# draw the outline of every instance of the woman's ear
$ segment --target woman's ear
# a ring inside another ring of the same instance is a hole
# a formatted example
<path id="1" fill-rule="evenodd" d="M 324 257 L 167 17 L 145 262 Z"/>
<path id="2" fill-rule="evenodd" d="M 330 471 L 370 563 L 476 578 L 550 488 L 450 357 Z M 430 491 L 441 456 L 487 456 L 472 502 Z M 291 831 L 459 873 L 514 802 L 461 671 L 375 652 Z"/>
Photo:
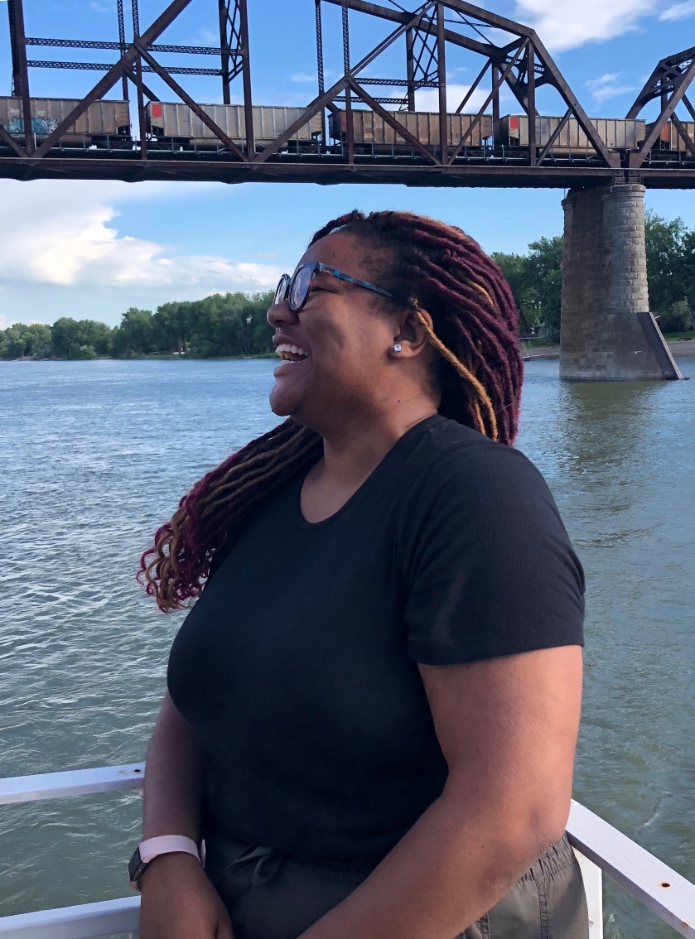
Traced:
<path id="1" fill-rule="evenodd" d="M 433 328 L 433 320 L 429 313 L 420 307 L 416 310 L 410 307 L 403 311 L 396 324 L 397 331 L 394 337 L 391 353 L 394 358 L 408 358 L 420 354 L 427 345 L 429 340 L 423 319 L 431 331 Z"/>

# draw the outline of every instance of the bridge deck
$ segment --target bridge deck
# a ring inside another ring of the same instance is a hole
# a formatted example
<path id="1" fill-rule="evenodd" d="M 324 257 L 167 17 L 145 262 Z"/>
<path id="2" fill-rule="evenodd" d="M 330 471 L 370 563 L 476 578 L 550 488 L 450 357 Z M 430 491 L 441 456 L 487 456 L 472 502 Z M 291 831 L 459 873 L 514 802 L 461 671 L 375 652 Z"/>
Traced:
<path id="1" fill-rule="evenodd" d="M 620 169 L 598 165 L 589 160 L 548 160 L 541 166 L 529 166 L 521 152 L 510 157 L 491 149 L 483 155 L 464 156 L 451 166 L 436 165 L 415 157 L 356 156 L 352 164 L 339 154 L 279 154 L 263 162 L 243 161 L 226 152 L 178 152 L 149 150 L 145 160 L 138 150 L 102 150 L 70 148 L 54 149 L 43 158 L 21 157 L 0 148 L 0 177 L 21 180 L 46 179 L 94 179 L 134 181 L 149 180 L 214 180 L 231 184 L 245 182 L 306 182 L 319 184 L 360 183 L 400 184 L 419 187 L 555 188 L 562 189 L 600 185 L 614 179 L 620 182 L 634 181 L 656 189 L 695 189 L 695 159 L 683 153 L 678 160 L 650 160 L 637 170 Z"/>

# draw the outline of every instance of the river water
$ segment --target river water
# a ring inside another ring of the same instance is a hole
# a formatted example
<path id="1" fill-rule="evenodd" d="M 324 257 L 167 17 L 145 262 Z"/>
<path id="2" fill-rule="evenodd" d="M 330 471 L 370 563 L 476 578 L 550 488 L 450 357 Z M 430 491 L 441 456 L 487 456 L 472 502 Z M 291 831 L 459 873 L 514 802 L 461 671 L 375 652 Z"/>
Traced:
<path id="1" fill-rule="evenodd" d="M 0 547 L 0 777 L 141 761 L 163 691 L 167 651 L 183 616 L 161 616 L 133 581 L 137 560 L 157 524 L 170 515 L 179 496 L 209 467 L 275 422 L 266 401 L 274 361 L 17 362 L 0 364 L 0 494 L 5 528 Z M 695 611 L 695 383 L 559 383 L 557 361 L 535 361 L 527 365 L 519 446 L 545 473 L 587 572 L 588 596 L 585 702 L 574 796 L 690 879 L 695 881 Z M 0 915 L 128 895 L 124 864 L 138 838 L 139 794 L 131 793 L 4 807 L 0 812 Z M 607 890 L 607 936 L 628 939 L 674 935 L 617 888 Z M 695 379 L 695 359 L 680 361 L 683 372 Z"/>

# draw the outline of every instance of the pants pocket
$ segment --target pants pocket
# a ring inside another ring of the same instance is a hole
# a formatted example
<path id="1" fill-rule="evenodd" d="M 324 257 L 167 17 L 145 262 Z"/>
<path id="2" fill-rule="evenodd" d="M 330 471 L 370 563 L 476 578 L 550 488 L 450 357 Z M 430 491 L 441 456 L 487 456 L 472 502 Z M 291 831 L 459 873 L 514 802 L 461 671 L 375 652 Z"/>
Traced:
<path id="1" fill-rule="evenodd" d="M 533 866 L 486 915 L 462 935 L 461 939 L 588 939 L 589 931 L 588 912 L 581 871 L 573 852 L 565 838 L 538 861 Z"/>

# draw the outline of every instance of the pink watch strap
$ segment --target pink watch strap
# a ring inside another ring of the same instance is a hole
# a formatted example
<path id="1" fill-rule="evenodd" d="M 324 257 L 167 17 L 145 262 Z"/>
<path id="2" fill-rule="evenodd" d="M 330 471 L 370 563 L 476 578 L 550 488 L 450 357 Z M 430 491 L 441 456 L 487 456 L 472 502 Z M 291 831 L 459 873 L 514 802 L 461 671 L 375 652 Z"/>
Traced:
<path id="1" fill-rule="evenodd" d="M 199 860 L 202 860 L 201 855 L 195 842 L 190 838 L 178 835 L 165 835 L 148 839 L 144 841 L 139 845 L 140 855 L 143 862 L 148 863 L 158 856 L 167 853 L 181 852 L 191 854 Z"/>
<path id="2" fill-rule="evenodd" d="M 140 843 L 139 848 L 140 860 L 146 865 L 158 856 L 169 853 L 187 853 L 193 855 L 204 867 L 205 861 L 205 841 L 201 842 L 200 851 L 194 841 L 186 836 L 174 835 L 166 835 L 147 839 Z M 140 891 L 140 881 L 131 881 L 131 886 L 136 890 Z"/>

